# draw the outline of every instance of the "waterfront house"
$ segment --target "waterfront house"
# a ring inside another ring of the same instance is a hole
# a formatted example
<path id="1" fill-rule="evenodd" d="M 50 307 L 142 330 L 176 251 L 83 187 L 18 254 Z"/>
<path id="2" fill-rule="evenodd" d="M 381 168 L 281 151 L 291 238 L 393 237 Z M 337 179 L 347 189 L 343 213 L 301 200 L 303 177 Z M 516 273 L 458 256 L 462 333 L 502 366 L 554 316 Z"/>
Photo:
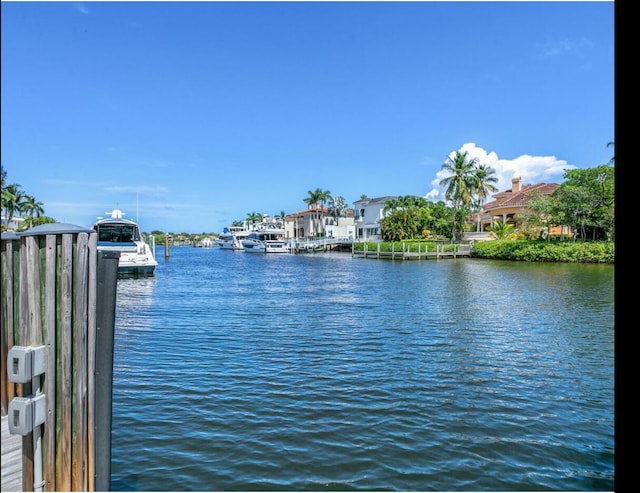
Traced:
<path id="1" fill-rule="evenodd" d="M 3 209 L 1 217 L 2 227 L 2 231 L 13 232 L 17 231 L 24 226 L 25 219 L 17 216 L 12 216 L 10 221 L 6 224 L 6 218 Z"/>
<path id="2" fill-rule="evenodd" d="M 363 198 L 354 202 L 356 230 L 356 239 L 359 241 L 382 241 L 380 226 L 380 220 L 385 216 L 384 211 L 385 202 L 397 199 L 397 196 L 385 196 L 377 198 Z"/>
<path id="3" fill-rule="evenodd" d="M 307 209 L 290 214 L 285 217 L 285 229 L 287 238 L 304 238 L 323 237 L 346 238 L 353 238 L 355 235 L 354 216 L 353 211 L 349 210 L 346 216 L 336 218 L 328 213 L 328 208 L 314 207 L 310 207 Z"/>
<path id="4" fill-rule="evenodd" d="M 540 183 L 533 185 L 522 185 L 522 178 L 518 176 L 513 176 L 511 189 L 499 192 L 493 195 L 494 200 L 483 205 L 481 210 L 471 216 L 470 221 L 474 224 L 480 223 L 479 232 L 465 232 L 465 239 L 474 240 L 493 239 L 489 232 L 496 221 L 516 225 L 515 215 L 523 215 L 527 213 L 529 201 L 540 194 L 549 196 L 559 185 L 555 183 Z M 571 233 L 567 226 L 560 226 L 552 225 L 549 229 L 549 235 L 566 235 Z"/>

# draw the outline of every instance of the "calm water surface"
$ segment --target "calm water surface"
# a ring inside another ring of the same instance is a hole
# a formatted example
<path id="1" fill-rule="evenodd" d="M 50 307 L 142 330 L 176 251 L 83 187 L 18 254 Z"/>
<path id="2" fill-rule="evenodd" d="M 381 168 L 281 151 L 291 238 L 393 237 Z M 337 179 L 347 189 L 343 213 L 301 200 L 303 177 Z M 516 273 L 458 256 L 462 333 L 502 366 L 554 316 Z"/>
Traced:
<path id="1" fill-rule="evenodd" d="M 508 491 L 537 490 L 614 491 L 614 267 L 609 265 L 537 264 L 458 259 L 401 262 L 351 258 L 351 254 L 272 255 L 183 247 L 171 249 L 168 260 L 159 247 L 156 278 L 118 280 L 115 343 L 112 461 L 112 489 L 133 491 L 294 490 Z"/>

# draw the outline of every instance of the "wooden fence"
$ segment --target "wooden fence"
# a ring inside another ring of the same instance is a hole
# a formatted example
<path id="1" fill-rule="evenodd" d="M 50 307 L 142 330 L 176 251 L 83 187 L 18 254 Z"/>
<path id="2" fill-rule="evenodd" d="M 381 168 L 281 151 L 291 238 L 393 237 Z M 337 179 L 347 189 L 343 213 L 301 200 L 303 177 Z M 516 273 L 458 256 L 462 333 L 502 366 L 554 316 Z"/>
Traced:
<path id="1" fill-rule="evenodd" d="M 100 281 L 98 271 L 105 272 L 105 267 L 100 267 L 96 234 L 91 230 L 72 225 L 55 223 L 39 226 L 17 234 L 3 232 L 1 253 L 2 281 L 1 354 L 2 358 L 1 389 L 2 414 L 7 415 L 12 399 L 19 397 L 35 397 L 43 393 L 46 410 L 44 422 L 22 437 L 22 485 L 24 491 L 96 491 L 96 452 L 104 456 L 106 446 L 110 450 L 110 412 L 106 418 L 109 429 L 108 443 L 96 444 L 96 361 L 96 341 L 102 326 L 113 329 L 118 252 Z M 30 382 L 20 384 L 9 381 L 8 354 L 13 346 L 45 347 L 46 367 L 43 375 L 34 376 Z M 107 298 L 108 304 L 98 303 L 98 298 Z M 109 387 L 107 397 L 110 410 L 111 398 Z"/>

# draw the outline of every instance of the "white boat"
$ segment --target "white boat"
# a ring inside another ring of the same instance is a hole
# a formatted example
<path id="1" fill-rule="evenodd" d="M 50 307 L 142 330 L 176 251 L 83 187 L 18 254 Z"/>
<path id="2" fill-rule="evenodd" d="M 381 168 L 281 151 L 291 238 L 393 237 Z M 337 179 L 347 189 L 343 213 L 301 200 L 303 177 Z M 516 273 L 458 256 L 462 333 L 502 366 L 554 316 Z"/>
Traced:
<path id="1" fill-rule="evenodd" d="M 118 209 L 105 213 L 111 217 L 103 218 L 99 217 L 93 228 L 98 234 L 97 251 L 115 251 L 120 252 L 118 267 L 118 277 L 146 277 L 153 276 L 157 265 L 153 244 L 149 245 L 140 231 L 137 222 L 122 218 L 126 214 Z"/>
<path id="2" fill-rule="evenodd" d="M 242 240 L 246 238 L 250 232 L 245 226 L 231 226 L 227 228 L 226 227 L 224 232 L 219 235 L 216 241 L 221 249 L 239 250 L 243 250 Z"/>
<path id="3" fill-rule="evenodd" d="M 290 253 L 289 243 L 285 238 L 285 232 L 280 223 L 275 222 L 265 222 L 254 225 L 254 228 L 242 242 L 243 248 L 245 252 L 258 253 Z"/>
<path id="4" fill-rule="evenodd" d="M 209 248 L 213 247 L 216 243 L 216 241 L 215 241 L 209 237 L 205 237 L 196 244 L 197 247 L 202 248 Z"/>

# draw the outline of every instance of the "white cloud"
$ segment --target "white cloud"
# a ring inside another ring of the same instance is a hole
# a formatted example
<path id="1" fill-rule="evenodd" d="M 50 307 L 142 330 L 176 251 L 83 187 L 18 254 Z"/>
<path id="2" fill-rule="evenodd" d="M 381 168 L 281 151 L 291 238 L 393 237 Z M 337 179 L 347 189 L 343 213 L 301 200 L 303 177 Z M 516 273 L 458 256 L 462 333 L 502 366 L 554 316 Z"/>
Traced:
<path id="1" fill-rule="evenodd" d="M 85 15 L 88 15 L 89 11 L 85 3 L 75 3 L 75 6 L 76 10 Z"/>
<path id="2" fill-rule="evenodd" d="M 544 42 L 540 43 L 536 46 L 537 52 L 537 58 L 553 58 L 565 55 L 571 55 L 583 58 L 585 57 L 587 52 L 593 48 L 593 43 L 588 38 L 584 37 L 579 39 L 557 38 L 554 39 L 547 37 Z"/>
<path id="3" fill-rule="evenodd" d="M 477 158 L 479 164 L 483 164 L 489 166 L 495 170 L 498 181 L 494 184 L 500 192 L 511 188 L 513 176 L 521 176 L 523 185 L 530 185 L 545 182 L 561 182 L 565 170 L 578 168 L 553 156 L 533 156 L 525 154 L 512 159 L 500 159 L 496 152 L 489 152 L 473 143 L 465 143 L 458 151 L 462 153 L 467 152 L 469 159 Z M 441 180 L 449 175 L 444 171 L 440 170 L 431 184 L 433 188 L 424 197 L 432 201 L 444 200 L 444 191 L 439 184 Z M 452 159 L 457 151 L 452 151 L 449 155 Z"/>

